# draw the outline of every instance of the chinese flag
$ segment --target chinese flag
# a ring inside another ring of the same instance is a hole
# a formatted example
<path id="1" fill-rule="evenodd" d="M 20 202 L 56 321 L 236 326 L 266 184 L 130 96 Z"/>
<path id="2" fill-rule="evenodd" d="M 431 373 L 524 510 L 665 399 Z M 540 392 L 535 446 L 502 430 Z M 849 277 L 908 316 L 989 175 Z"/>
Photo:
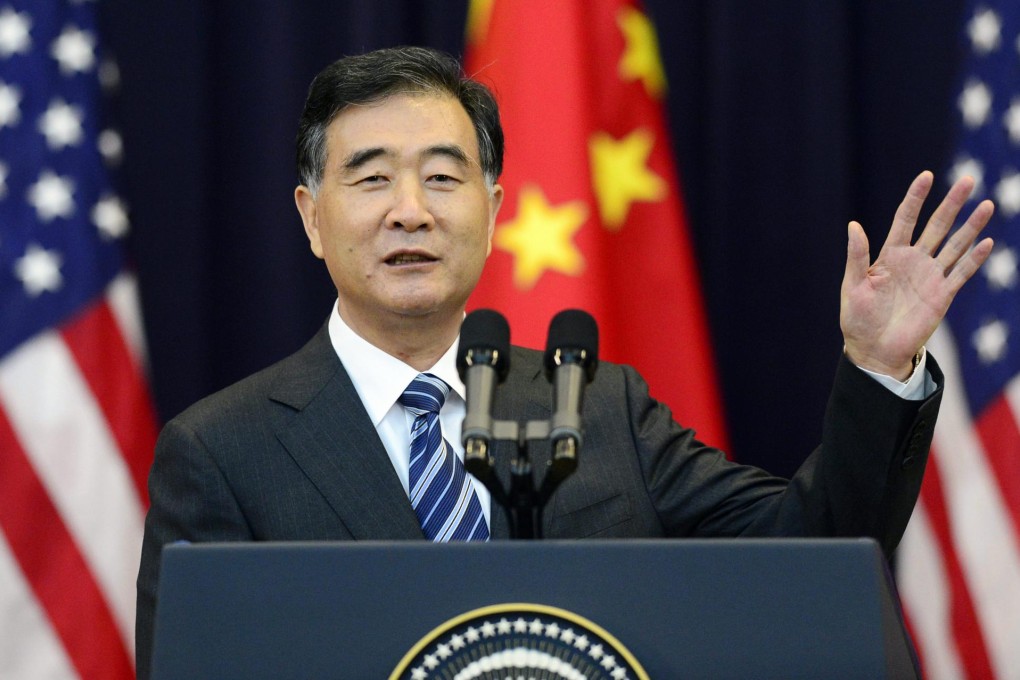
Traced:
<path id="1" fill-rule="evenodd" d="M 564 307 L 587 309 L 599 322 L 601 357 L 635 366 L 649 382 L 652 395 L 671 407 L 678 420 L 698 430 L 699 439 L 719 447 L 727 443 L 699 283 L 663 113 L 666 85 L 653 26 L 637 2 L 622 0 L 557 0 L 553 2 L 473 0 L 468 25 L 467 73 L 491 87 L 499 100 L 506 139 L 506 169 L 500 181 L 506 193 L 485 272 L 468 306 L 491 307 L 508 315 L 515 344 L 544 349 L 549 320 Z"/>

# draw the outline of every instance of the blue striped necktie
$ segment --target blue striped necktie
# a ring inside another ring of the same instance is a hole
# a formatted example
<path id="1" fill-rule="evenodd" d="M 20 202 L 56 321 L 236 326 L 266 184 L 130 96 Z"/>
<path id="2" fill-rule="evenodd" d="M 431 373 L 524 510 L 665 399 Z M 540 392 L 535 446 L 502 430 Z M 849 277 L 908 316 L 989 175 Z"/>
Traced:
<path id="1" fill-rule="evenodd" d="M 489 540 L 489 532 L 477 495 L 461 461 L 443 437 L 440 425 L 439 412 L 450 390 L 449 386 L 436 376 L 424 372 L 416 377 L 399 398 L 399 402 L 415 416 L 411 431 L 409 481 L 409 494 L 412 506 L 427 538 L 436 542 L 456 540 Z"/>

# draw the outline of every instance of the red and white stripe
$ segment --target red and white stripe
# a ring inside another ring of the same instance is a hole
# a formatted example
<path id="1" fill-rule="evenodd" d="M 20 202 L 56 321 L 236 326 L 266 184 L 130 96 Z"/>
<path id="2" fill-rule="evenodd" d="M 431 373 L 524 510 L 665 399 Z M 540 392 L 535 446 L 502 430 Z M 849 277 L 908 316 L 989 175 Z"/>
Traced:
<path id="1" fill-rule="evenodd" d="M 898 583 L 905 611 L 920 653 L 926 676 L 934 680 L 962 678 L 1020 678 L 1020 436 L 1017 424 L 1020 413 L 1020 378 L 1014 378 L 1000 397 L 973 420 L 966 399 L 954 342 L 947 328 L 940 328 L 928 345 L 945 372 L 946 388 L 920 500 L 898 552 Z"/>
<path id="2" fill-rule="evenodd" d="M 135 586 L 147 498 L 144 485 L 156 435 L 153 411 L 142 368 L 141 328 L 132 278 L 121 276 L 108 288 L 105 295 L 57 330 L 44 331 L 3 358 L 0 368 L 0 522 L 0 678 L 73 677 L 133 678 Z"/>

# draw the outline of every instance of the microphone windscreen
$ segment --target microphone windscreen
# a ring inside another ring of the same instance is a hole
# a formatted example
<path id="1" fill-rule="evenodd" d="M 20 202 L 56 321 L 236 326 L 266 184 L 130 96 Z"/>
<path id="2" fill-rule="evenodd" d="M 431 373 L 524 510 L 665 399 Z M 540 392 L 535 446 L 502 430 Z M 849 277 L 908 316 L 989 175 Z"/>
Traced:
<path id="1" fill-rule="evenodd" d="M 576 309 L 568 309 L 558 313 L 551 321 L 547 338 L 547 345 L 545 355 L 545 367 L 548 372 L 554 370 L 556 352 L 563 349 L 582 350 L 587 354 L 586 368 L 593 368 L 597 364 L 598 350 L 598 329 L 595 319 L 585 311 Z"/>
<path id="2" fill-rule="evenodd" d="M 496 352 L 496 362 L 494 366 L 500 382 L 504 380 L 509 370 L 510 332 L 508 323 L 504 316 L 495 311 L 487 309 L 478 309 L 468 314 L 462 323 L 457 358 L 458 372 L 462 380 L 466 380 L 466 372 L 468 368 L 468 357 L 475 350 L 490 350 Z"/>

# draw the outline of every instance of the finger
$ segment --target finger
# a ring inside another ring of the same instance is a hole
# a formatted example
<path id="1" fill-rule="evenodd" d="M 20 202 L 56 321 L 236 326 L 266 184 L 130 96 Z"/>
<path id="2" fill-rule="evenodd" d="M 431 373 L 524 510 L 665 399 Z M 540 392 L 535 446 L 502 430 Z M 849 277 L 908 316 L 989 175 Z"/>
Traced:
<path id="1" fill-rule="evenodd" d="M 988 223 L 994 211 L 994 204 L 989 200 L 984 200 L 977 206 L 960 229 L 953 234 L 935 259 L 947 274 L 967 252 Z"/>
<path id="2" fill-rule="evenodd" d="M 955 296 L 960 289 L 979 269 L 991 254 L 994 244 L 992 238 L 986 238 L 981 241 L 962 258 L 947 276 L 947 283 L 951 292 L 951 296 Z"/>
<path id="3" fill-rule="evenodd" d="M 896 211 L 890 231 L 885 243 L 886 246 L 903 245 L 909 245 L 920 211 L 933 183 L 933 174 L 929 171 L 923 171 L 912 182 L 903 200 Z"/>
<path id="4" fill-rule="evenodd" d="M 843 283 L 844 288 L 855 286 L 866 279 L 870 261 L 868 240 L 862 226 L 857 221 L 851 221 L 848 226 L 848 246 L 847 259 Z"/>
<path id="5" fill-rule="evenodd" d="M 952 227 L 960 211 L 969 198 L 975 186 L 975 182 L 973 178 L 966 176 L 956 181 L 947 193 L 945 197 L 933 214 L 927 225 L 918 239 L 916 246 L 926 253 L 932 256 Z"/>

